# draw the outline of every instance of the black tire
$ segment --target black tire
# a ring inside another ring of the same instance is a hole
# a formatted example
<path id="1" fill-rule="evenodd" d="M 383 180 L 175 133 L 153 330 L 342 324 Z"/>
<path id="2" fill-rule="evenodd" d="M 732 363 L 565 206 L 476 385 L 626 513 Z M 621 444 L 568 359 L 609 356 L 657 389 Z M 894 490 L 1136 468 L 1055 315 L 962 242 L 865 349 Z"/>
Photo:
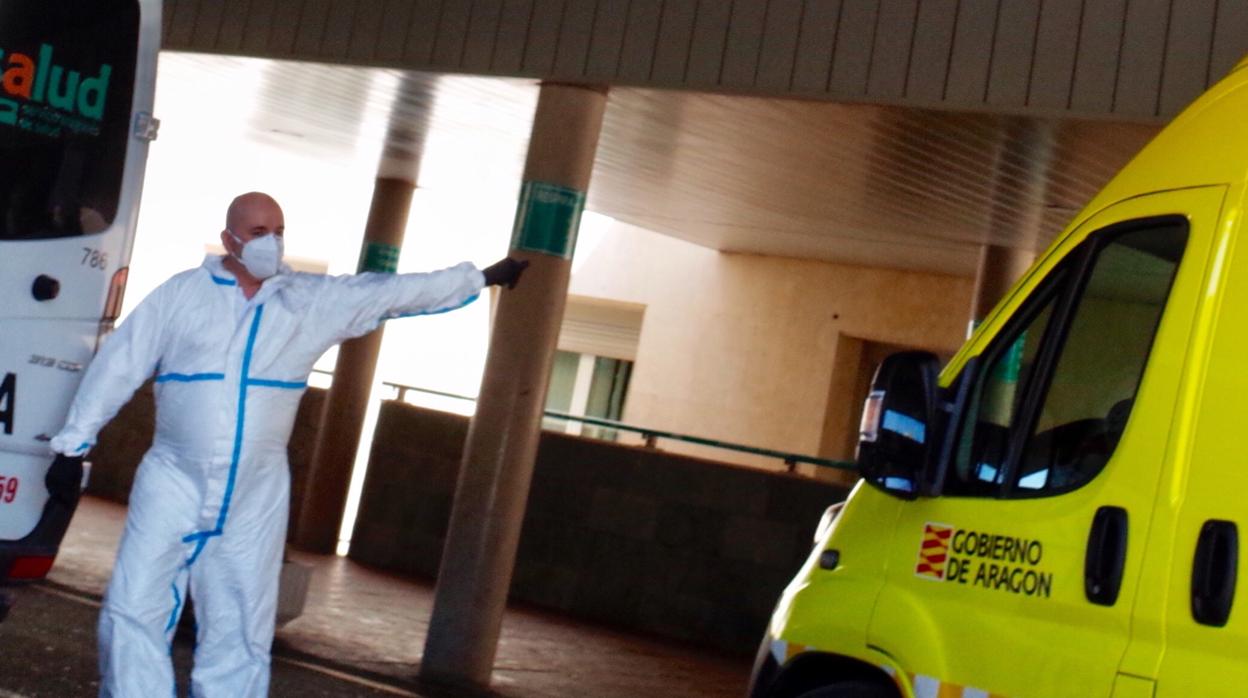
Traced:
<path id="1" fill-rule="evenodd" d="M 819 688 L 800 694 L 797 698 L 899 698 L 896 690 L 889 686 L 867 681 L 850 681 Z"/>

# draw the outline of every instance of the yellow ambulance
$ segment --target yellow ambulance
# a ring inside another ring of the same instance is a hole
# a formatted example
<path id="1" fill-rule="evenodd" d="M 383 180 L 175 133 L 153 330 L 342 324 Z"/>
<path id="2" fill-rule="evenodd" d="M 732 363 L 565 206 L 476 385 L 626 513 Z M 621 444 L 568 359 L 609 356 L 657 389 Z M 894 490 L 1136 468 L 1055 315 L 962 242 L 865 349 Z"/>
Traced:
<path id="1" fill-rule="evenodd" d="M 894 354 L 880 366 L 865 410 L 858 459 L 864 481 L 820 523 L 812 555 L 780 598 L 757 657 L 749 693 L 756 698 L 1052 696 L 1139 698 L 1248 695 L 1248 590 L 1238 592 L 1239 523 L 1248 524 L 1248 248 L 1245 198 L 1248 193 L 1248 59 L 1168 126 L 1081 212 L 943 370 L 929 353 Z"/>

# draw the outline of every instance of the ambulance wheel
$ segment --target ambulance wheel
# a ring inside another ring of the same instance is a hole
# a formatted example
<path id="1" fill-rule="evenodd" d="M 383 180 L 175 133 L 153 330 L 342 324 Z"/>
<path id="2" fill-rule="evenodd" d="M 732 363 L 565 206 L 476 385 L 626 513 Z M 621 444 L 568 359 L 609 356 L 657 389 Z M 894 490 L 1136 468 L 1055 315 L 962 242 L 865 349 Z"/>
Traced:
<path id="1" fill-rule="evenodd" d="M 896 691 L 890 687 L 867 681 L 850 681 L 820 688 L 800 694 L 797 698 L 897 698 Z"/>

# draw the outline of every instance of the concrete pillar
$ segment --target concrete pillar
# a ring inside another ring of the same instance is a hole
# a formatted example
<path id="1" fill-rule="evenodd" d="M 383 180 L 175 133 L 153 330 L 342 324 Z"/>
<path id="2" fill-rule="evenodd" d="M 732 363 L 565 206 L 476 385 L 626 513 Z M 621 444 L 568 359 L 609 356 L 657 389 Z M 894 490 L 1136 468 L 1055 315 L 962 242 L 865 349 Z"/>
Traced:
<path id="1" fill-rule="evenodd" d="M 531 262 L 519 286 L 502 292 L 499 298 L 477 409 L 469 429 L 440 570 L 420 674 L 425 680 L 482 687 L 489 685 L 537 449 L 546 390 L 565 304 L 576 232 L 584 202 L 606 103 L 606 88 L 548 83 L 542 84 L 529 146 L 510 255 Z"/>
<path id="2" fill-rule="evenodd" d="M 339 349 L 333 381 L 323 407 L 317 441 L 313 451 L 307 483 L 292 531 L 292 544 L 301 549 L 326 555 L 335 552 L 384 331 L 380 328 L 371 334 L 344 342 Z M 415 74 L 406 76 L 400 84 L 392 111 L 367 220 L 357 271 L 395 273 L 416 183 L 421 153 L 428 126 L 427 118 L 435 85 L 430 78 Z"/>
<path id="3" fill-rule="evenodd" d="M 969 316 L 968 335 L 996 305 L 1034 260 L 1036 248 L 1044 242 L 1040 237 L 1046 211 L 1049 207 L 1047 182 L 1056 147 L 1052 124 L 1019 119 L 1005 130 L 1005 135 L 998 148 L 988 230 L 989 239 L 980 248 L 976 279 Z M 1008 239 L 1015 246 L 1011 247 L 996 244 L 997 239 Z"/>
<path id="4" fill-rule="evenodd" d="M 1034 254 L 1028 251 L 1013 249 L 995 245 L 985 245 L 980 248 L 979 259 L 970 312 L 972 326 L 982 321 L 1026 270 L 1034 259 Z"/>

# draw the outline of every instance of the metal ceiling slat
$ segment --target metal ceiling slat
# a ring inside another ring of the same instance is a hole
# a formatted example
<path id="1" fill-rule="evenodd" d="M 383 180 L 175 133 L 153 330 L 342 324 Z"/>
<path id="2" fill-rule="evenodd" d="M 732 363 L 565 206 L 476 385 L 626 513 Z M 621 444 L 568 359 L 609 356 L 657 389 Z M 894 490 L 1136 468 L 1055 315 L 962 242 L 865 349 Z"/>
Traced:
<path id="1" fill-rule="evenodd" d="M 170 17 L 164 37 L 166 44 L 185 45 L 191 45 L 194 38 L 195 15 L 198 11 L 199 2 L 195 0 L 165 0 L 164 11 Z"/>
<path id="2" fill-rule="evenodd" d="M 500 24 L 504 5 L 503 0 L 473 0 L 461 63 L 461 67 L 464 71 L 486 73 L 491 72 L 493 59 L 498 36 L 501 30 Z"/>
<path id="3" fill-rule="evenodd" d="M 795 60 L 803 16 L 803 0 L 769 0 L 761 48 L 755 77 L 754 86 L 779 92 L 787 92 L 792 84 Z"/>
<path id="4" fill-rule="evenodd" d="M 357 0 L 357 10 L 355 14 L 348 50 L 348 59 L 363 62 L 379 59 L 379 41 L 383 33 L 383 22 L 386 18 L 386 0 Z"/>
<path id="5" fill-rule="evenodd" d="M 177 0 L 167 0 L 161 11 L 161 36 L 163 41 L 167 41 L 173 27 L 173 17 L 176 12 L 177 4 Z"/>
<path id="6" fill-rule="evenodd" d="M 741 189 L 762 191 L 765 204 L 753 203 L 754 209 L 769 210 L 771 215 L 781 216 L 791 210 L 803 210 L 819 216 L 832 216 L 862 220 L 893 210 L 900 209 L 901 205 L 888 200 L 878 202 L 874 210 L 869 214 L 861 207 L 861 191 L 880 190 L 879 184 L 887 184 L 887 191 L 902 195 L 897 201 L 904 201 L 911 196 L 924 196 L 928 191 L 919 177 L 874 176 L 870 173 L 876 170 L 880 172 L 905 171 L 910 175 L 920 171 L 922 164 L 910 165 L 893 157 L 880 157 L 868 148 L 864 154 L 856 156 L 845 150 L 836 151 L 837 157 L 861 165 L 852 172 L 846 171 L 842 181 L 852 186 L 855 181 L 864 182 L 865 190 L 849 189 L 841 190 L 835 180 L 817 181 L 817 172 L 791 159 L 778 159 L 772 170 L 750 172 L 754 182 L 723 180 L 715 188 L 725 193 L 725 202 L 733 201 L 733 192 Z M 930 221 L 943 220 L 955 222 L 961 217 L 947 215 L 948 203 L 958 200 L 945 196 L 941 207 L 927 212 Z M 772 181 L 787 181 L 783 190 L 762 183 Z M 705 201 L 705 194 L 694 198 Z M 747 156 L 737 160 L 748 160 Z"/>
<path id="7" fill-rule="evenodd" d="M 918 0 L 881 0 L 868 80 L 867 91 L 870 96 L 886 99 L 895 99 L 904 97 L 909 70 L 918 10 Z"/>
<path id="8" fill-rule="evenodd" d="M 1035 56 L 1035 44 L 1040 5 L 1032 0 L 1002 0 L 997 21 L 997 29 L 994 39 L 986 102 L 990 104 L 1015 107 L 1025 105 Z"/>
<path id="9" fill-rule="evenodd" d="M 1107 113 L 1112 109 L 1114 89 L 1121 52 L 1122 32 L 1127 0 L 1085 0 L 1072 92 L 1071 107 L 1080 111 Z"/>
<path id="10" fill-rule="evenodd" d="M 628 24 L 628 15 L 631 2 L 607 1 L 600 0 L 597 4 L 592 26 L 591 38 L 584 73 L 585 77 L 590 80 L 610 81 L 616 77 L 620 64 L 621 53 Z"/>
<path id="11" fill-rule="evenodd" d="M 1095 129 L 1099 122 L 1071 120 L 1065 123 L 1061 134 L 1070 139 L 1069 148 L 1071 153 L 1063 159 L 1071 165 L 1062 172 L 1055 172 L 1051 175 L 1056 183 L 1072 182 L 1085 186 L 1090 186 L 1093 191 L 1100 188 L 1122 165 L 1117 161 L 1123 153 L 1132 154 L 1144 146 L 1157 132 L 1157 126 L 1134 124 L 1118 124 L 1117 129 L 1101 131 Z M 1087 136 L 1087 132 L 1094 132 L 1095 136 Z"/>
<path id="12" fill-rule="evenodd" d="M 555 76 L 566 79 L 583 77 L 589 57 L 595 18 L 599 5 L 610 0 L 570 0 L 565 3 L 559 30 L 554 71 Z"/>
<path id="13" fill-rule="evenodd" d="M 1248 36 L 1248 4 L 1240 0 L 1218 0 L 1215 29 L 1209 73 L 1206 84 L 1211 84 L 1220 80 L 1245 56 L 1245 41 Z"/>
<path id="14" fill-rule="evenodd" d="M 1027 104 L 1048 109 L 1061 110 L 1067 108 L 1070 102 L 1075 61 L 1077 51 L 1083 3 L 1067 2 L 1045 2 L 1042 7 L 1036 39 L 1035 56 L 1030 87 L 1027 97 Z"/>
<path id="15" fill-rule="evenodd" d="M 504 0 L 490 62 L 490 71 L 502 73 L 521 73 L 524 69 L 525 50 L 532 15 L 535 9 L 533 0 Z"/>
<path id="16" fill-rule="evenodd" d="M 268 48 L 266 53 L 270 55 L 289 55 L 294 53 L 305 2 L 300 0 L 278 2 L 275 8 L 276 12 L 270 32 L 267 44 Z"/>
<path id="17" fill-rule="evenodd" d="M 247 20 L 251 10 L 250 0 L 225 0 L 223 14 L 217 44 L 219 50 L 232 53 L 240 51 L 243 43 Z"/>
<path id="18" fill-rule="evenodd" d="M 758 68 L 763 39 L 763 33 L 767 18 L 768 4 L 766 0 L 738 0 L 732 4 L 719 79 L 719 85 L 730 88 L 748 88 L 753 86 Z"/>
<path id="19" fill-rule="evenodd" d="M 710 88 L 718 86 L 722 67 L 733 3 L 720 0 L 699 0 L 689 49 L 688 60 L 684 81 L 691 86 Z"/>
<path id="20" fill-rule="evenodd" d="M 700 171 L 740 173 L 739 181 L 726 185 L 732 178 L 725 176 L 719 177 L 723 181 L 714 189 L 756 188 L 757 181 L 769 181 L 773 178 L 789 180 L 785 191 L 791 191 L 799 182 L 806 181 L 804 175 L 799 171 L 787 172 L 792 164 L 781 151 L 772 153 L 781 171 L 773 173 L 768 171 L 766 159 L 768 144 L 777 140 L 771 132 L 761 127 L 756 118 L 744 118 L 733 109 L 725 109 L 726 124 L 720 124 L 717 120 L 705 127 L 712 131 L 728 131 L 722 135 L 725 140 L 735 143 L 750 141 L 756 145 L 759 152 L 738 152 L 739 161 L 757 162 L 758 166 L 751 168 L 715 161 L 700 162 Z M 903 166 L 896 166 L 897 170 L 912 174 L 922 167 L 931 167 L 920 158 Z M 809 136 L 797 151 L 803 155 L 809 150 L 819 150 L 819 142 L 808 142 Z M 843 161 L 848 164 L 857 161 L 842 150 L 838 153 L 837 162 Z M 867 143 L 870 139 L 846 135 L 845 141 L 852 144 Z M 796 124 L 790 124 L 786 130 L 807 133 L 808 129 Z M 774 120 L 778 123 L 785 123 L 784 115 L 777 114 Z M 702 113 L 689 115 L 691 119 L 702 121 Z M 928 212 L 927 217 L 929 221 L 935 220 L 933 214 Z M 724 199 L 732 199 L 734 195 L 726 194 Z M 912 192 L 920 195 L 924 192 L 919 189 Z M 698 196 L 705 201 L 705 192 Z M 693 150 L 694 146 L 690 144 L 689 149 Z M 982 164 L 977 170 L 982 171 Z"/>
<path id="21" fill-rule="evenodd" d="M 724 90 L 768 95 L 958 108 L 991 106 L 1016 115 L 1069 111 L 1088 116 L 1122 115 L 1152 123 L 1177 111 L 1206 82 L 1221 76 L 1248 47 L 1248 7 L 1243 0 L 696 0 L 165 0 L 164 35 L 166 48 L 417 70 L 499 74 L 554 79 L 585 79 L 660 88 Z"/>
<path id="22" fill-rule="evenodd" d="M 995 123 L 993 118 L 964 116 L 955 119 L 937 112 L 915 112 L 908 116 L 901 112 L 880 112 L 897 115 L 891 127 L 881 126 L 879 117 L 867 120 L 871 124 L 869 133 L 854 134 L 857 110 L 824 109 L 816 111 L 790 128 L 808 133 L 810 142 L 794 143 L 792 154 L 808 156 L 813 153 L 830 151 L 828 164 L 842 170 L 854 167 L 853 163 L 883 164 L 883 169 L 907 173 L 907 181 L 929 170 L 948 192 L 957 192 L 962 173 L 968 173 L 972 180 L 981 180 L 987 165 L 977 154 L 994 151 L 1000 141 L 999 126 L 981 133 L 981 128 L 973 125 Z M 732 121 L 747 125 L 742 138 L 753 138 L 752 133 L 757 127 L 741 115 L 732 115 Z M 968 192 L 969 197 L 988 200 L 988 186 Z M 827 130 L 811 134 L 810 121 L 827 124 Z M 792 116 L 778 115 L 777 120 L 783 123 L 794 121 Z M 899 157 L 905 158 L 905 165 L 895 165 Z M 940 163 L 937 170 L 930 169 L 933 162 Z M 780 150 L 782 162 L 786 151 Z M 725 114 L 734 111 L 726 108 Z M 768 141 L 762 141 L 764 149 Z M 787 163 L 781 167 L 792 167 Z"/>
<path id="23" fill-rule="evenodd" d="M 974 204 L 987 203 L 991 200 L 991 186 L 984 173 L 995 169 L 1001 174 L 1002 166 L 993 163 L 992 156 L 1002 141 L 1000 122 L 992 119 L 948 118 L 938 112 L 914 112 L 884 111 L 893 124 L 874 123 L 872 136 L 852 139 L 836 134 L 831 140 L 835 143 L 839 162 L 862 162 L 867 170 L 882 172 L 881 180 L 895 187 L 910 187 L 917 182 L 929 181 L 942 191 L 942 198 L 956 199 Z M 980 124 L 994 124 L 989 131 L 981 133 Z M 841 112 L 849 119 L 854 112 Z"/>
<path id="24" fill-rule="evenodd" d="M 794 62 L 791 89 L 800 93 L 826 93 L 828 86 L 842 0 L 805 0 L 803 16 L 798 38 L 797 55 Z"/>
<path id="25" fill-rule="evenodd" d="M 845 0 L 838 25 L 829 89 L 834 96 L 857 97 L 866 95 L 879 6 L 879 0 Z"/>
<path id="26" fill-rule="evenodd" d="M 411 13 L 404 42 L 403 61 L 409 64 L 426 65 L 430 63 L 437 35 L 439 18 L 444 3 L 440 0 L 411 0 Z"/>
<path id="27" fill-rule="evenodd" d="M 202 1 L 196 14 L 194 32 L 201 45 L 215 52 L 221 50 L 218 42 L 220 35 L 221 25 L 224 15 L 224 4 L 218 0 L 214 2 Z"/>
<path id="28" fill-rule="evenodd" d="M 331 7 L 331 0 L 303 0 L 303 9 L 296 31 L 294 50 L 295 54 L 305 58 L 314 58 L 319 56 L 322 49 L 322 44 Z"/>
<path id="29" fill-rule="evenodd" d="M 1008 168 L 993 161 L 995 151 L 1000 147 L 1000 137 L 978 141 L 971 139 L 953 123 L 920 123 L 906 126 L 913 134 L 907 139 L 902 128 L 897 129 L 903 137 L 885 139 L 888 156 L 881 155 L 882 144 L 864 141 L 862 147 L 840 146 L 840 152 L 851 155 L 884 172 L 905 172 L 906 176 L 892 185 L 914 191 L 913 183 L 924 179 L 937 185 L 943 198 L 956 199 L 974 206 L 986 205 L 992 202 L 993 181 L 985 175 L 992 172 L 999 177 L 1009 175 Z"/>
<path id="30" fill-rule="evenodd" d="M 273 28 L 276 9 L 276 0 L 250 0 L 241 39 L 241 51 L 253 54 L 264 54 L 270 50 L 269 42 Z"/>
<path id="31" fill-rule="evenodd" d="M 1147 117 L 1157 115 L 1159 92 L 1171 0 L 1133 0 L 1128 3 L 1114 96 L 1113 112 L 1117 114 Z"/>
<path id="32" fill-rule="evenodd" d="M 530 0 L 533 4 L 525 41 L 522 69 L 524 73 L 547 75 L 553 73 L 565 0 Z M 566 0 L 571 3 L 578 0 Z"/>
<path id="33" fill-rule="evenodd" d="M 466 43 L 469 39 L 468 34 L 474 2 L 461 1 L 444 2 L 440 13 L 431 61 L 432 66 L 436 68 L 455 70 L 461 69 Z"/>
<path id="34" fill-rule="evenodd" d="M 617 75 L 619 79 L 627 83 L 640 84 L 649 80 L 655 54 L 656 54 L 663 8 L 663 0 L 633 0 L 629 6 L 627 24 L 621 49 Z"/>
<path id="35" fill-rule="evenodd" d="M 997 0 L 960 0 L 958 10 L 949 69 L 945 87 L 945 99 L 953 105 L 969 106 L 982 104 L 986 99 L 998 10 Z"/>
<path id="36" fill-rule="evenodd" d="M 1186 0 L 1180 5 L 1176 5 L 1172 8 L 1170 20 L 1171 25 L 1165 49 L 1165 61 L 1160 90 L 1160 111 L 1163 115 L 1176 113 L 1203 92 L 1208 74 L 1212 49 L 1214 20 L 1218 0 Z"/>
<path id="37" fill-rule="evenodd" d="M 913 162 L 909 162 L 903 167 L 899 166 L 896 170 L 905 171 L 908 175 L 915 171 L 915 167 L 922 164 L 924 157 L 920 156 Z M 938 180 L 945 179 L 946 175 L 937 174 L 931 177 L 931 179 Z M 916 195 L 921 200 L 924 193 L 921 189 L 916 190 Z M 930 211 L 926 211 L 925 214 L 929 220 L 933 219 Z M 1004 181 L 1011 180 L 1012 176 L 1007 176 Z M 940 156 L 940 161 L 943 162 L 943 156 Z M 982 171 L 982 165 L 977 168 Z M 815 147 L 813 143 L 811 147 Z M 927 160 L 931 160 L 930 156 Z"/>
<path id="38" fill-rule="evenodd" d="M 906 84 L 906 97 L 933 103 L 943 99 L 945 82 L 948 72 L 957 12 L 957 0 L 924 0 L 919 3 L 914 42 Z"/>
<path id="39" fill-rule="evenodd" d="M 674 87 L 684 82 L 692 45 L 698 5 L 697 0 L 665 0 L 663 4 L 659 29 L 659 35 L 651 70 L 650 80 L 654 85 Z"/>
<path id="40" fill-rule="evenodd" d="M 375 40 L 368 50 L 372 51 L 374 60 L 383 65 L 402 65 L 406 31 L 410 24 L 411 14 L 413 10 L 412 4 L 407 0 L 386 0 L 382 3 L 381 16 Z M 362 32 L 352 41 L 369 41 Z M 361 17 L 361 23 L 369 21 L 367 17 Z"/>
<path id="41" fill-rule="evenodd" d="M 353 30 L 360 4 L 357 0 L 349 3 L 337 2 L 332 4 L 326 19 L 326 26 L 319 55 L 327 59 L 341 60 L 346 58 L 350 51 Z"/>

